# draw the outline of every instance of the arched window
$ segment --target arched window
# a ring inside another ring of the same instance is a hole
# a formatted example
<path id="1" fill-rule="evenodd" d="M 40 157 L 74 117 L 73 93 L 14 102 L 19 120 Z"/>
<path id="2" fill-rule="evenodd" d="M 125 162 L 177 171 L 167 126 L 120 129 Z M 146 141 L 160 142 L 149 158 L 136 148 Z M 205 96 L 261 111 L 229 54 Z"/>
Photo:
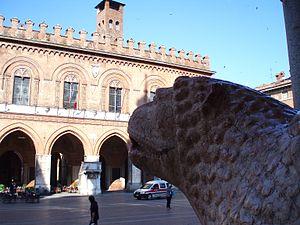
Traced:
<path id="1" fill-rule="evenodd" d="M 107 25 L 109 25 L 109 29 L 112 29 L 113 27 L 113 20 L 109 20 L 109 24 Z"/>
<path id="2" fill-rule="evenodd" d="M 63 103 L 63 107 L 66 109 L 77 109 L 78 107 L 78 94 L 79 84 L 77 80 L 75 75 L 72 74 L 67 76 L 64 81 L 64 86 Z"/>
<path id="3" fill-rule="evenodd" d="M 116 21 L 116 30 L 119 31 L 120 29 L 119 21 Z"/>
<path id="4" fill-rule="evenodd" d="M 14 73 L 13 95 L 12 103 L 14 104 L 21 105 L 29 105 L 30 93 L 30 77 L 29 70 L 26 68 L 22 68 L 24 67 L 17 69 Z"/>
<path id="5" fill-rule="evenodd" d="M 109 90 L 109 112 L 120 113 L 121 113 L 122 103 L 122 89 L 121 85 L 119 81 L 115 80 L 110 83 Z"/>

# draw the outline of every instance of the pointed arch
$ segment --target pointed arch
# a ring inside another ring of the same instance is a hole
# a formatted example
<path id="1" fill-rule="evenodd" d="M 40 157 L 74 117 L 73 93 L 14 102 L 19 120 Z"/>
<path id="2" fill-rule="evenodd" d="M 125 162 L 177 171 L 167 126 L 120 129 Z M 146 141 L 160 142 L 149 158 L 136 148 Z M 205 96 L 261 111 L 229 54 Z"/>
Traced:
<path id="1" fill-rule="evenodd" d="M 44 151 L 46 155 L 47 154 L 51 154 L 51 151 L 54 144 L 60 137 L 66 134 L 71 134 L 78 138 L 81 142 L 83 146 L 84 152 L 85 155 L 89 155 L 92 150 L 92 146 L 86 134 L 79 129 L 75 127 L 71 126 L 65 126 L 55 131 L 47 140 Z"/>
<path id="2" fill-rule="evenodd" d="M 128 133 L 118 129 L 113 129 L 108 131 L 103 134 L 102 135 L 97 141 L 94 148 L 93 153 L 96 155 L 100 155 L 100 151 L 101 147 L 105 141 L 109 139 L 111 137 L 116 136 L 118 137 L 125 142 L 128 147 L 129 140 L 129 136 Z"/>
<path id="3" fill-rule="evenodd" d="M 29 136 L 33 143 L 35 148 L 36 154 L 38 153 L 38 150 L 43 148 L 43 143 L 37 132 L 27 125 L 23 123 L 15 123 L 10 125 L 5 127 L 6 128 L 1 129 L 0 134 L 0 143 L 2 142 L 5 137 L 12 133 L 16 131 L 21 131 L 27 135 Z M 41 153 L 40 151 L 39 153 Z"/>

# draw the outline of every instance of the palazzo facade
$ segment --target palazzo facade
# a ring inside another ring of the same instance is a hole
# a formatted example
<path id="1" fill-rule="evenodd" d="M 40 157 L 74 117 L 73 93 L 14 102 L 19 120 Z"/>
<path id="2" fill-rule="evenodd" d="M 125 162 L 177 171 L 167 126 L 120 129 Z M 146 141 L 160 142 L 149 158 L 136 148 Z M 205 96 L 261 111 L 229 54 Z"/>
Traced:
<path id="1" fill-rule="evenodd" d="M 79 31 L 80 38 L 73 38 L 74 29 L 69 27 L 63 35 L 60 25 L 53 26 L 53 32 L 47 32 L 48 26 L 45 22 L 39 24 L 39 30 L 35 30 L 33 21 L 28 20 L 23 24 L 16 18 L 10 19 L 10 25 L 4 25 L 5 17 L 0 15 L 0 182 L 7 185 L 13 177 L 18 184 L 25 184 L 34 179 L 36 186 L 46 192 L 59 185 L 68 185 L 77 178 L 83 162 L 101 162 L 102 169 L 100 184 L 102 190 L 111 189 L 114 181 L 121 179 L 125 180 L 125 187 L 117 185 L 117 189 L 132 189 L 140 185 L 146 175 L 132 164 L 127 156 L 130 142 L 127 132 L 127 125 L 131 114 L 136 107 L 152 100 L 157 88 L 172 86 L 175 79 L 179 76 L 211 76 L 209 58 L 191 52 L 177 51 L 172 47 L 168 52 L 164 46 L 158 47 L 153 43 L 148 46 L 143 42 L 135 43 L 133 39 L 123 42 L 123 16 L 124 4 L 109 0 L 105 0 L 96 6 L 96 30 L 89 39 L 85 30 Z"/>

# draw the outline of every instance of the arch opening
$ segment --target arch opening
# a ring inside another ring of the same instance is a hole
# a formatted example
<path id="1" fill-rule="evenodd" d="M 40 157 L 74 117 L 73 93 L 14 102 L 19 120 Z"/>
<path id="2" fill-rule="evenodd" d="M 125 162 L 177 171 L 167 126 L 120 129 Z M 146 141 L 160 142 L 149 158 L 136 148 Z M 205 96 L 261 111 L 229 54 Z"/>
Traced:
<path id="1" fill-rule="evenodd" d="M 126 143 L 122 139 L 117 136 L 112 136 L 105 141 L 102 145 L 100 149 L 100 160 L 102 164 L 101 183 L 101 187 L 102 191 L 109 190 L 107 191 L 112 191 L 125 190 L 128 179 L 128 151 Z"/>
<path id="2" fill-rule="evenodd" d="M 52 192 L 59 192 L 65 190 L 65 187 L 69 186 L 72 182 L 78 179 L 78 175 L 82 161 L 84 160 L 84 150 L 82 142 L 75 136 L 73 134 L 67 133 L 58 138 L 53 145 L 51 152 L 51 164 L 50 183 Z"/>
<path id="3" fill-rule="evenodd" d="M 14 131 L 6 136 L 0 143 L 0 183 L 6 186 L 10 185 L 11 179 L 14 179 L 17 185 L 21 186 L 28 183 L 35 178 L 35 155 L 36 151 L 32 140 L 28 135 L 21 131 Z"/>

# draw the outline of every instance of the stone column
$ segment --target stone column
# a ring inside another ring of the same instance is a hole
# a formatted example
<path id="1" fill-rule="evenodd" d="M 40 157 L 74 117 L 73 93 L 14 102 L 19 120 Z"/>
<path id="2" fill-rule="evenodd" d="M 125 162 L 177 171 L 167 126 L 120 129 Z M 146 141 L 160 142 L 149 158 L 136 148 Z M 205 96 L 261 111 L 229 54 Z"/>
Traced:
<path id="1" fill-rule="evenodd" d="M 300 12 L 300 0 L 282 0 L 284 12 L 286 31 L 287 40 L 289 56 L 290 71 L 292 83 L 292 87 L 294 102 L 294 106 L 296 109 L 300 109 Z"/>
<path id="2" fill-rule="evenodd" d="M 128 175 L 127 190 L 131 191 L 135 190 L 141 186 L 142 185 L 141 176 L 142 174 L 140 169 L 139 169 L 134 165 L 132 163 L 130 159 L 128 159 Z"/>
<path id="3" fill-rule="evenodd" d="M 38 187 L 41 194 L 45 194 L 50 193 L 50 182 L 51 162 L 51 155 L 36 155 L 35 158 L 35 186 L 37 189 Z"/>

